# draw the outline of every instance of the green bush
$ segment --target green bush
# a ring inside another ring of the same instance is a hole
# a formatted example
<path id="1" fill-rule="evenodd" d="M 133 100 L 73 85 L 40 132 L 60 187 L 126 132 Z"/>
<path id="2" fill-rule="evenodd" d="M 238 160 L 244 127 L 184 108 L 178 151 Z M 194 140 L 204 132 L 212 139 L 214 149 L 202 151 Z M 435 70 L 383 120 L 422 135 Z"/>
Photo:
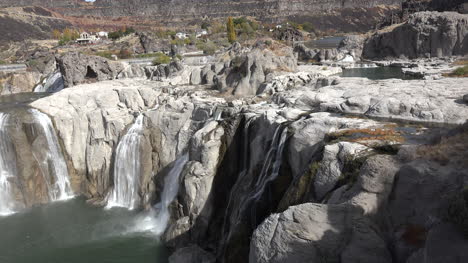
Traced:
<path id="1" fill-rule="evenodd" d="M 465 66 L 458 68 L 455 70 L 450 74 L 451 76 L 460 77 L 468 77 L 468 65 L 466 66 Z"/>
<path id="2" fill-rule="evenodd" d="M 0 65 L 7 64 L 7 62 L 2 60 L 0 60 Z"/>
<path id="3" fill-rule="evenodd" d="M 215 43 L 211 41 L 206 41 L 208 42 L 201 42 L 197 43 L 197 47 L 198 49 L 203 51 L 203 53 L 208 55 L 212 55 L 216 52 L 217 48 L 216 44 Z"/>
<path id="4" fill-rule="evenodd" d="M 203 23 L 202 21 L 201 28 L 205 30 L 206 30 L 210 27 L 210 23 L 205 21 Z"/>
<path id="5" fill-rule="evenodd" d="M 152 63 L 156 66 L 157 65 L 165 64 L 169 64 L 171 62 L 171 58 L 163 53 L 155 53 L 155 58 Z"/>
<path id="6" fill-rule="evenodd" d="M 126 30 L 121 30 L 123 29 L 114 32 L 110 32 L 107 37 L 113 40 L 116 40 L 120 38 L 131 34 L 137 32 L 131 27 L 129 28 L 124 29 Z"/>
<path id="7" fill-rule="evenodd" d="M 145 53 L 143 54 L 139 54 L 134 57 L 138 58 L 149 58 L 158 56 L 159 53 Z"/>
<path id="8" fill-rule="evenodd" d="M 308 32 L 310 33 L 315 32 L 315 27 L 311 24 L 312 23 L 306 22 L 303 24 L 302 25 L 303 30 Z"/>

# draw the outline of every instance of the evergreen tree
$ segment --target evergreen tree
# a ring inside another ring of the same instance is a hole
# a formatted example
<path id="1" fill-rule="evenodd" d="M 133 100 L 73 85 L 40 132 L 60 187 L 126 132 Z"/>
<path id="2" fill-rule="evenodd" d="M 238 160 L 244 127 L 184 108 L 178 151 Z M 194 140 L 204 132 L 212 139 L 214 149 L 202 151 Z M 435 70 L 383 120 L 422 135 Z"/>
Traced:
<path id="1" fill-rule="evenodd" d="M 234 23 L 232 17 L 229 17 L 228 20 L 227 25 L 227 29 L 228 39 L 230 43 L 232 43 L 236 41 L 236 34 L 234 26 Z"/>

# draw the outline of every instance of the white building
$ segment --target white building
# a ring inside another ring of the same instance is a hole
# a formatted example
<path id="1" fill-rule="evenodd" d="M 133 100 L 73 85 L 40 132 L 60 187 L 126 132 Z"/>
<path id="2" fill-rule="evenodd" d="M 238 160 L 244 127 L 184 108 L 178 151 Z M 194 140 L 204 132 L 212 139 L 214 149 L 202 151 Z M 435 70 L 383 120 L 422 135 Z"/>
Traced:
<path id="1" fill-rule="evenodd" d="M 87 44 L 94 43 L 100 40 L 101 39 L 97 36 L 92 34 L 90 34 L 86 32 L 82 32 L 80 35 L 80 38 L 79 38 L 75 41 L 80 44 Z"/>
<path id="2" fill-rule="evenodd" d="M 97 35 L 99 38 L 108 38 L 108 32 L 100 31 L 102 32 L 98 32 Z"/>
<path id="3" fill-rule="evenodd" d="M 177 34 L 176 32 L 176 37 L 180 39 L 185 39 L 189 36 L 188 35 L 187 33 L 179 32 Z"/>
<path id="4" fill-rule="evenodd" d="M 201 30 L 203 31 L 196 32 L 196 38 L 199 38 L 208 34 L 207 30 Z"/>

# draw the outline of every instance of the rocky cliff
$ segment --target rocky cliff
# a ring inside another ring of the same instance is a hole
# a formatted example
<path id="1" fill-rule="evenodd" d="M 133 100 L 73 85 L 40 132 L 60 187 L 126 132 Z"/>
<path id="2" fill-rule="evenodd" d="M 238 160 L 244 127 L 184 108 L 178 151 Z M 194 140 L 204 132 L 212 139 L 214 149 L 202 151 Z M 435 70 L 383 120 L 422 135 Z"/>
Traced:
<path id="1" fill-rule="evenodd" d="M 157 0 L 98 0 L 92 3 L 77 0 L 71 1 L 60 0 L 56 1 L 38 0 L 23 0 L 19 1 L 9 0 L 0 0 L 0 7 L 21 6 L 28 6 L 32 5 L 50 8 L 66 16 L 117 17 L 137 17 L 171 23 L 192 21 L 207 18 L 224 18 L 228 16 L 252 16 L 262 20 L 273 21 L 288 19 L 310 20 L 316 17 L 328 17 L 324 21 L 316 23 L 320 27 L 331 26 L 335 21 L 334 25 L 338 30 L 340 26 L 348 27 L 347 23 L 356 23 L 350 17 L 360 18 L 359 14 L 368 13 L 366 21 L 360 21 L 358 26 L 370 27 L 369 22 L 373 22 L 375 17 L 383 17 L 390 7 L 397 7 L 403 1 L 399 0 L 296 0 L 292 1 L 284 0 L 267 0 L 243 1 L 219 0 L 214 2 L 207 0 L 173 0 L 169 1 Z M 348 17 L 346 24 L 343 17 Z M 341 23 L 336 23 L 337 20 L 343 20 Z"/>
<path id="2" fill-rule="evenodd" d="M 439 57 L 468 54 L 468 15 L 454 12 L 421 12 L 410 15 L 408 21 L 389 30 L 387 29 L 373 35 L 366 40 L 363 51 L 363 57 L 371 59 L 402 56 L 407 58 L 428 57 Z"/>

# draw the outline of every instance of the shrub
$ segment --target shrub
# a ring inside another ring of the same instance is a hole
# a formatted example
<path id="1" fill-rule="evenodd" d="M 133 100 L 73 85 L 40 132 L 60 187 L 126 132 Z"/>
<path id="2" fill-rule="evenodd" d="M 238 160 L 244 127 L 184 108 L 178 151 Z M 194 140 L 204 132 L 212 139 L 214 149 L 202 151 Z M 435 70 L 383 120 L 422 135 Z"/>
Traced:
<path id="1" fill-rule="evenodd" d="M 156 65 L 167 64 L 171 62 L 171 58 L 163 53 L 158 52 L 160 53 L 155 53 L 155 58 L 152 63 L 156 66 Z"/>
<path id="2" fill-rule="evenodd" d="M 303 24 L 302 25 L 303 30 L 308 32 L 310 33 L 315 32 L 315 27 L 311 24 L 312 23 L 306 22 Z"/>
<path id="3" fill-rule="evenodd" d="M 205 54 L 212 55 L 216 52 L 217 48 L 216 44 L 214 42 L 210 41 L 206 42 L 201 42 L 197 43 L 197 47 L 198 49 L 203 51 L 204 53 Z"/>
<path id="4" fill-rule="evenodd" d="M 465 66 L 461 67 L 460 67 L 456 69 L 451 73 L 450 72 L 449 76 L 456 77 L 468 77 L 468 65 Z"/>
<path id="5" fill-rule="evenodd" d="M 124 49 L 124 48 L 120 50 L 118 57 L 122 59 L 127 59 L 132 57 L 132 52 L 128 49 Z"/>
<path id="6" fill-rule="evenodd" d="M 209 23 L 205 21 L 203 23 L 202 21 L 201 28 L 205 30 L 206 30 L 210 27 L 210 23 Z"/>
<path id="7" fill-rule="evenodd" d="M 124 36 L 126 36 L 136 32 L 132 27 L 121 30 L 123 29 L 121 29 L 117 31 L 111 32 L 108 35 L 109 39 L 116 40 Z"/>
<path id="8" fill-rule="evenodd" d="M 60 39 L 58 43 L 59 46 L 62 46 L 67 44 L 69 42 L 63 39 Z"/>
<path id="9" fill-rule="evenodd" d="M 7 62 L 3 60 L 0 60 L 0 65 L 7 64 Z"/>

